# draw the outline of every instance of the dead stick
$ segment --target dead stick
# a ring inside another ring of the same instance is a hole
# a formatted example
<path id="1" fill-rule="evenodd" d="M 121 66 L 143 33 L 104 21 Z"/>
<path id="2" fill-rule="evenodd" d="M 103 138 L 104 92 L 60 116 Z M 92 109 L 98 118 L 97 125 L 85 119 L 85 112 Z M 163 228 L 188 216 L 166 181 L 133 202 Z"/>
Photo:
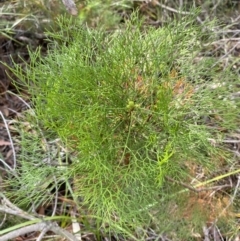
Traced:
<path id="1" fill-rule="evenodd" d="M 13 231 L 0 237 L 0 241 L 2 241 L 13 240 L 13 239 L 28 233 L 36 231 L 40 231 L 44 228 L 46 227 L 46 223 L 39 223 L 31 225 L 30 225 Z"/>

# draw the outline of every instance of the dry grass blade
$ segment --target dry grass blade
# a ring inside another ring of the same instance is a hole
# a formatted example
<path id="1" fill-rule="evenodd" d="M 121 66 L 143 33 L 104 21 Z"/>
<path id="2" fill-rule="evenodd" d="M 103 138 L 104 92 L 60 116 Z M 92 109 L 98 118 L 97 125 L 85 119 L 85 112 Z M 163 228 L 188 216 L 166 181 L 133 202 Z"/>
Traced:
<path id="1" fill-rule="evenodd" d="M 13 168 L 10 168 L 11 171 L 14 171 L 16 167 L 16 155 L 13 142 L 11 136 L 7 123 L 7 121 L 6 121 L 4 116 L 0 110 L 0 115 L 5 125 L 7 133 L 9 137 L 10 144 L 12 148 L 13 156 Z M 7 166 L 5 162 L 4 164 L 9 168 L 9 167 L 8 164 Z"/>

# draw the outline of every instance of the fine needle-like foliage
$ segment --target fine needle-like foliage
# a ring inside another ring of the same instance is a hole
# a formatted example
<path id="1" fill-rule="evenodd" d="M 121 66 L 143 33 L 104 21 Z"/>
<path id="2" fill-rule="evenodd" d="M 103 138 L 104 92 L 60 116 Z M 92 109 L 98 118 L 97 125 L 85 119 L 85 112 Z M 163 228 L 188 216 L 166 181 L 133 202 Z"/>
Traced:
<path id="1" fill-rule="evenodd" d="M 74 151 L 76 158 L 64 170 L 45 166 L 42 173 L 37 166 L 37 171 L 33 172 L 34 166 L 29 169 L 38 176 L 31 180 L 30 175 L 22 175 L 22 185 L 27 187 L 35 180 L 46 179 L 47 173 L 54 173 L 59 182 L 71 182 L 74 199 L 81 214 L 81 206 L 87 207 L 90 214 L 100 220 L 103 228 L 130 227 L 146 224 L 150 219 L 154 220 L 154 214 L 151 210 L 162 210 L 160 221 L 170 215 L 164 208 L 179 196 L 174 194 L 178 190 L 177 186 L 165 182 L 165 177 L 184 182 L 191 180 L 189 164 L 204 166 L 207 174 L 220 158 L 228 156 L 219 146 L 213 146 L 210 140 L 223 138 L 226 126 L 230 131 L 234 126 L 236 107 L 229 95 L 231 88 L 221 83 L 223 77 L 227 79 L 228 73 L 219 73 L 218 69 L 211 68 L 214 63 L 196 58 L 201 48 L 201 41 L 208 39 L 207 33 L 205 34 L 187 18 L 158 29 L 144 29 L 138 21 L 134 18 L 115 33 L 105 33 L 100 30 L 89 29 L 71 20 L 59 20 L 61 31 L 47 34 L 51 37 L 51 47 L 47 56 L 42 58 L 38 52 L 31 53 L 31 62 L 24 71 L 16 67 L 15 74 L 27 85 L 32 96 L 33 107 L 41 125 L 55 135 L 60 137 L 70 151 Z M 31 198 L 31 202 L 39 200 L 39 195 L 27 194 L 26 199 Z M 42 188 L 40 194 L 49 198 L 49 193 Z M 21 165 L 25 172 L 27 165 Z M 24 198 L 23 189 L 20 196 Z M 211 77 L 211 85 L 207 82 Z"/>

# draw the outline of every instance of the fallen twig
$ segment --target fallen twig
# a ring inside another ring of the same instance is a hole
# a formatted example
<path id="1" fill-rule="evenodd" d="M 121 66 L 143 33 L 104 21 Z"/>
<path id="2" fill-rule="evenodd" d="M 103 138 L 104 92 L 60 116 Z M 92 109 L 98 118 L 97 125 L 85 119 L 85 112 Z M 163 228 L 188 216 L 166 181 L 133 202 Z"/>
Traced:
<path id="1" fill-rule="evenodd" d="M 40 231 L 45 228 L 46 228 L 48 224 L 41 222 L 43 223 L 39 223 L 27 226 L 10 232 L 6 234 L 1 236 L 0 239 L 0 241 L 4 241 L 11 240 L 25 234 L 36 231 Z"/>
<path id="2" fill-rule="evenodd" d="M 17 216 L 22 217 L 22 218 L 34 221 L 39 221 L 38 223 L 30 225 L 11 231 L 8 233 L 0 237 L 0 241 L 4 241 L 11 240 L 22 235 L 32 232 L 40 231 L 41 232 L 40 236 L 38 240 L 41 240 L 43 236 L 47 231 L 51 231 L 66 238 L 67 240 L 74 241 L 79 241 L 74 235 L 67 231 L 59 227 L 57 223 L 55 222 L 46 221 L 44 220 L 29 214 L 19 208 L 10 202 L 4 195 L 4 194 L 0 193 L 0 197 L 2 198 L 0 208 L 0 212 L 6 213 Z"/>

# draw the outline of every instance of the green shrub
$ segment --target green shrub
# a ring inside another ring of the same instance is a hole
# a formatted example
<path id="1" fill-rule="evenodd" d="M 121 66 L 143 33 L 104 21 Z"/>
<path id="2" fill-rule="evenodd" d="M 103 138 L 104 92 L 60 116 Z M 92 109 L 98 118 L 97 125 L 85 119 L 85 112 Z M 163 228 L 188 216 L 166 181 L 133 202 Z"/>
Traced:
<path id="1" fill-rule="evenodd" d="M 62 31 L 50 34 L 53 40 L 47 57 L 41 58 L 38 51 L 31 54 L 31 62 L 24 71 L 18 68 L 16 72 L 19 78 L 28 84 L 37 118 L 44 127 L 61 138 L 69 149 L 77 152 L 77 157 L 63 173 L 65 180 L 72 180 L 75 200 L 80 196 L 82 201 L 77 203 L 79 207 L 86 204 L 91 214 L 101 220 L 104 227 L 115 225 L 133 227 L 150 220 L 152 209 L 157 211 L 159 206 L 179 189 L 164 182 L 166 176 L 182 181 L 190 179 L 188 163 L 200 164 L 210 171 L 217 161 L 219 156 L 227 154 L 220 147 L 211 145 L 210 140 L 223 138 L 224 128 L 233 129 L 236 116 L 236 106 L 229 96 L 230 89 L 225 85 L 218 84 L 226 73 L 218 73 L 216 69 L 211 69 L 212 61 L 204 59 L 196 64 L 196 58 L 201 48 L 200 38 L 209 39 L 189 18 L 158 29 L 142 29 L 141 23 L 131 20 L 127 25 L 113 33 L 107 34 L 99 30 L 94 30 L 81 26 L 75 21 L 59 21 Z M 212 78 L 211 84 L 204 79 L 207 74 Z M 211 87 L 214 83 L 219 85 L 215 88 Z M 174 200 L 178 196 L 172 196 Z"/>

